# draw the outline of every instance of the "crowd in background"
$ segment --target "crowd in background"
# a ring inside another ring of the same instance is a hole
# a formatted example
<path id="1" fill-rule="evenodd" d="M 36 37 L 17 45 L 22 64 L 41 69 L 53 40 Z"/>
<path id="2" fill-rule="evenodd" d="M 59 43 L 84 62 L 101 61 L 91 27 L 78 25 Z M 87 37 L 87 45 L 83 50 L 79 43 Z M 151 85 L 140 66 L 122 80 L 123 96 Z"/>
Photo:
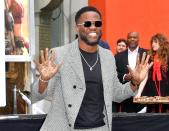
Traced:
<path id="1" fill-rule="evenodd" d="M 127 65 L 129 65 L 134 69 L 136 65 L 137 54 L 139 53 L 140 59 L 142 56 L 143 52 L 148 52 L 146 53 L 150 55 L 150 61 L 153 61 L 153 66 L 148 73 L 147 76 L 142 82 L 139 86 L 139 88 L 138 92 L 135 96 L 135 98 L 141 97 L 142 96 L 146 96 L 150 97 L 155 96 L 169 96 L 169 68 L 168 70 L 169 62 L 169 44 L 168 39 L 164 34 L 160 33 L 154 34 L 150 39 L 150 49 L 144 49 L 139 46 L 139 41 L 140 37 L 138 32 L 129 32 L 126 39 L 122 38 L 121 38 L 117 40 L 116 51 L 115 57 L 116 61 L 117 70 L 119 81 L 124 84 L 132 79 L 127 68 Z M 146 104 L 148 105 L 141 104 L 137 104 L 133 102 L 133 97 L 132 97 L 120 103 L 117 103 L 113 102 L 113 112 L 165 112 L 169 112 L 169 108 L 168 104 Z"/>

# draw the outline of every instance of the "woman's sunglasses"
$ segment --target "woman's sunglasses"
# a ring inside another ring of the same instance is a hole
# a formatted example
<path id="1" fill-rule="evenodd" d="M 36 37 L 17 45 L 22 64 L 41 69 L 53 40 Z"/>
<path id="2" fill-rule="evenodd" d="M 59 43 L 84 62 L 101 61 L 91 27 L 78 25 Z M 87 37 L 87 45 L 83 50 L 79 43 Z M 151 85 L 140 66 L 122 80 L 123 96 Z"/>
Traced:
<path id="1" fill-rule="evenodd" d="M 95 25 L 95 27 L 101 27 L 102 25 L 102 21 L 85 21 L 85 22 L 77 24 L 78 25 L 83 25 L 85 27 L 92 27 L 90 26 Z"/>

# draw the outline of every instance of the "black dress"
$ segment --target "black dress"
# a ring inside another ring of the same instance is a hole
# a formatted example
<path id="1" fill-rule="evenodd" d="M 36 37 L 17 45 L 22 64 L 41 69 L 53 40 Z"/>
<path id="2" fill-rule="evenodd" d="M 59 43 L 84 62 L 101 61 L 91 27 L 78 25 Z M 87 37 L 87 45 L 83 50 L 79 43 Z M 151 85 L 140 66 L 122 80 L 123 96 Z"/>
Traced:
<path id="1" fill-rule="evenodd" d="M 142 96 L 169 96 L 169 63 L 167 66 L 163 66 L 163 65 L 160 66 L 161 76 L 161 80 L 159 81 L 157 80 L 157 76 L 155 76 L 155 82 L 152 77 L 153 77 L 153 66 L 150 70 L 148 75 L 148 79 L 144 89 L 142 93 Z M 159 105 L 157 104 L 155 105 L 147 105 L 147 112 L 159 112 Z M 161 110 L 161 112 L 168 112 L 169 110 L 169 106 L 167 104 L 163 104 Z"/>

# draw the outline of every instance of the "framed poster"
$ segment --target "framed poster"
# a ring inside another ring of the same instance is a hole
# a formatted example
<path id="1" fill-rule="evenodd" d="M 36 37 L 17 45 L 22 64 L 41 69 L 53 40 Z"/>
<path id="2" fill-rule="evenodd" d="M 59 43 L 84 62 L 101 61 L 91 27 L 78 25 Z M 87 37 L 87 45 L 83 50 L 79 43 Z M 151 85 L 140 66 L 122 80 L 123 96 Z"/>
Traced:
<path id="1" fill-rule="evenodd" d="M 6 104 L 6 78 L 7 78 L 6 74 L 7 66 L 5 66 L 5 63 L 9 63 L 14 62 L 18 63 L 19 62 L 31 62 L 34 56 L 35 52 L 35 35 L 34 14 L 34 0 L 0 0 L 0 4 L 4 8 L 0 8 L 0 17 L 1 21 L 0 26 L 1 31 L 0 32 L 0 42 L 3 44 L 0 44 L 0 51 L 1 49 L 0 58 L 1 62 L 0 67 L 0 81 L 1 85 L 0 98 L 0 107 L 4 107 Z"/>
<path id="2" fill-rule="evenodd" d="M 34 33 L 35 28 L 34 25 L 34 5 L 33 0 L 4 0 L 4 4 L 5 28 L 5 57 L 6 61 L 31 61 L 32 56 L 34 47 L 34 40 L 35 42 Z"/>
<path id="3" fill-rule="evenodd" d="M 6 104 L 6 90 L 5 86 L 6 88 L 5 81 L 5 49 L 4 51 L 5 46 L 4 44 L 0 44 L 1 53 L 0 54 L 0 62 L 1 60 L 0 69 L 0 84 L 1 82 L 0 91 L 0 107 L 4 107 Z M 4 28 L 4 5 L 2 0 L 0 0 L 0 5 L 2 5 L 2 7 L 0 9 L 0 16 L 1 22 L 0 27 L 1 31 L 0 32 L 0 43 L 4 43 L 4 31 L 5 33 Z"/>

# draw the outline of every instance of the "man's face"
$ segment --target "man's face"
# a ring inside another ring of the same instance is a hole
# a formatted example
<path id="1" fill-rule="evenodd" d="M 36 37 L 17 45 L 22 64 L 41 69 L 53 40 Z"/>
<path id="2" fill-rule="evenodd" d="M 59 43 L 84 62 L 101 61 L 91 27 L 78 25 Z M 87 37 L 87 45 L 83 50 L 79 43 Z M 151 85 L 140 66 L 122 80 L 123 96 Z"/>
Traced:
<path id="1" fill-rule="evenodd" d="M 86 12 L 82 14 L 78 21 L 77 26 L 77 31 L 79 36 L 79 40 L 83 41 L 84 42 L 89 45 L 93 46 L 97 45 L 101 37 L 102 33 L 101 28 L 102 30 L 102 26 L 99 24 L 103 24 L 101 23 L 101 19 L 99 15 L 99 14 L 95 13 L 97 12 L 89 11 L 91 12 Z"/>
<path id="2" fill-rule="evenodd" d="M 124 51 L 128 48 L 127 47 L 126 43 L 122 41 L 122 42 L 117 43 L 117 48 L 116 49 L 117 53 L 119 53 Z"/>
<path id="3" fill-rule="evenodd" d="M 128 34 L 127 38 L 128 46 L 130 49 L 134 49 L 137 48 L 139 41 L 139 34 L 136 32 L 132 32 Z"/>

